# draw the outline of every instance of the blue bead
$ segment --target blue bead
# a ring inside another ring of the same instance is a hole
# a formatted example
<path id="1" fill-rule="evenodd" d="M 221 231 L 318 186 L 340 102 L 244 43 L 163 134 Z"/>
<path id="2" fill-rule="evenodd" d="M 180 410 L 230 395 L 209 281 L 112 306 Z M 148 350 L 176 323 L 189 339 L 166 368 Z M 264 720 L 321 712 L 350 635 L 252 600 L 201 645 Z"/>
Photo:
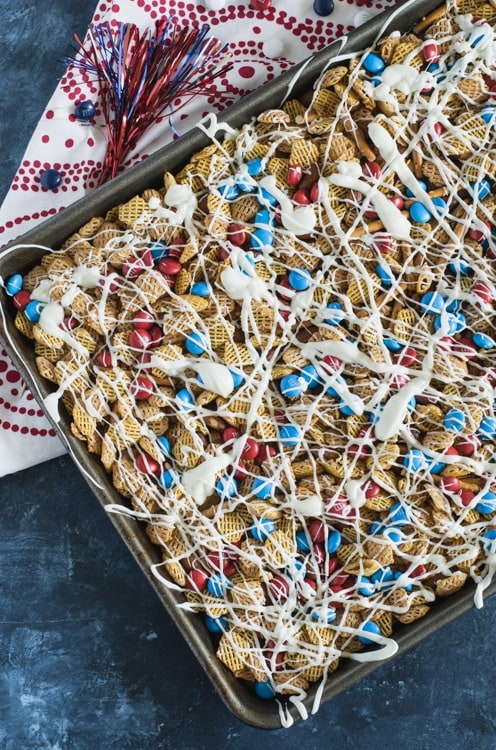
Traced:
<path id="1" fill-rule="evenodd" d="M 384 338 L 384 344 L 388 350 L 395 352 L 399 351 L 403 348 L 404 344 L 394 339 L 386 338 Z"/>
<path id="2" fill-rule="evenodd" d="M 455 408 L 451 408 L 445 415 L 443 421 L 443 425 L 446 430 L 457 433 L 463 430 L 465 426 L 466 422 L 466 417 L 463 411 Z"/>
<path id="3" fill-rule="evenodd" d="M 263 250 L 263 248 L 269 246 L 269 247 L 273 245 L 275 240 L 275 236 L 271 230 L 262 228 L 257 228 L 253 233 L 250 238 L 250 242 L 252 249 L 259 251 Z"/>
<path id="4" fill-rule="evenodd" d="M 217 493 L 221 499 L 232 498 L 237 494 L 238 490 L 238 485 L 237 481 L 234 477 L 230 476 L 223 476 L 216 482 L 215 488 Z"/>
<path id="5" fill-rule="evenodd" d="M 195 403 L 193 395 L 186 389 L 180 389 L 176 394 L 177 401 L 180 408 L 184 411 L 190 411 L 194 407 Z"/>
<path id="6" fill-rule="evenodd" d="M 279 427 L 279 439 L 284 445 L 291 446 L 295 446 L 299 444 L 301 435 L 299 428 L 295 425 L 288 424 L 284 424 Z"/>
<path id="7" fill-rule="evenodd" d="M 248 173 L 252 176 L 256 176 L 260 174 L 263 170 L 263 162 L 261 158 L 253 158 L 246 163 Z"/>
<path id="8" fill-rule="evenodd" d="M 226 630 L 228 623 L 226 618 L 222 616 L 216 618 L 206 615 L 204 621 L 205 625 L 208 631 L 212 633 L 218 633 L 223 632 Z"/>
<path id="9" fill-rule="evenodd" d="M 414 221 L 418 223 L 427 223 L 431 218 L 431 214 L 427 207 L 423 203 L 416 201 L 412 203 L 409 209 L 410 218 Z"/>
<path id="10" fill-rule="evenodd" d="M 186 348 L 189 353 L 196 356 L 200 356 L 208 350 L 208 344 L 205 335 L 201 333 L 195 331 L 190 334 L 186 337 L 185 344 Z"/>
<path id="11" fill-rule="evenodd" d="M 256 695 L 260 698 L 264 700 L 269 700 L 274 698 L 276 693 L 270 681 L 258 681 L 254 683 L 254 691 Z"/>
<path id="12" fill-rule="evenodd" d="M 255 496 L 260 499 L 268 499 L 272 497 L 273 493 L 273 485 L 271 480 L 267 477 L 254 477 L 252 484 L 252 490 Z"/>
<path id="13" fill-rule="evenodd" d="M 52 168 L 50 168 L 43 171 L 40 175 L 40 181 L 42 188 L 49 190 L 53 190 L 57 188 L 61 185 L 62 181 L 62 177 L 59 171 Z"/>
<path id="14" fill-rule="evenodd" d="M 385 69 L 386 65 L 385 61 L 378 55 L 374 53 L 368 53 L 363 60 L 363 66 L 367 72 L 374 75 L 379 74 Z"/>
<path id="15" fill-rule="evenodd" d="M 209 284 L 203 281 L 199 281 L 194 283 L 191 288 L 191 293 L 196 296 L 203 297 L 209 297 L 211 293 L 211 288 Z"/>
<path id="16" fill-rule="evenodd" d="M 290 271 L 288 275 L 288 281 L 292 288 L 296 291 L 302 291 L 307 290 L 310 286 L 312 279 L 310 272 L 305 269 L 295 269 Z"/>
<path id="17" fill-rule="evenodd" d="M 326 323 L 329 325 L 335 325 L 340 323 L 346 316 L 346 314 L 341 303 L 337 302 L 332 302 L 327 305 L 324 321 Z"/>
<path id="18" fill-rule="evenodd" d="M 317 387 L 320 383 L 320 379 L 317 370 L 315 366 L 310 364 L 304 367 L 301 372 L 301 377 L 305 382 L 308 388 Z"/>
<path id="19" fill-rule="evenodd" d="M 420 299 L 420 304 L 424 310 L 425 313 L 431 314 L 435 314 L 443 311 L 446 306 L 447 301 L 445 297 L 439 293 L 434 291 L 426 292 Z"/>
<path id="20" fill-rule="evenodd" d="M 219 597 L 224 596 L 226 590 L 230 587 L 230 583 L 228 578 L 224 574 L 219 572 L 220 573 L 213 573 L 210 577 L 207 583 L 207 588 L 209 592 L 212 596 Z"/>
<path id="21" fill-rule="evenodd" d="M 9 296 L 13 296 L 21 290 L 23 286 L 23 278 L 21 274 L 15 274 L 10 276 L 6 283 L 6 292 Z"/>
<path id="22" fill-rule="evenodd" d="M 426 182 L 422 180 L 417 180 L 418 184 L 421 189 L 427 192 L 428 187 Z M 406 188 L 405 193 L 406 196 L 410 198 L 414 197 L 414 193 L 412 192 L 410 188 Z"/>
<path id="23" fill-rule="evenodd" d="M 45 305 L 41 302 L 36 300 L 31 300 L 24 309 L 24 313 L 28 320 L 34 323 L 38 322 L 40 318 L 41 313 Z"/>
<path id="24" fill-rule="evenodd" d="M 76 105 L 75 110 L 75 114 L 77 119 L 81 121 L 87 122 L 94 118 L 95 114 L 95 106 L 91 100 L 85 100 Z"/>
<path id="25" fill-rule="evenodd" d="M 379 626 L 375 623 L 371 621 L 367 621 L 361 625 L 361 630 L 372 635 L 381 635 L 381 630 Z M 368 645 L 376 643 L 376 641 L 367 637 L 367 636 L 362 635 L 358 636 L 358 640 L 363 643 Z"/>
<path id="26" fill-rule="evenodd" d="M 327 16 L 331 14 L 334 10 L 334 0 L 314 0 L 313 7 L 314 12 L 318 15 L 324 17 L 322 16 Z"/>
<path id="27" fill-rule="evenodd" d="M 253 537 L 258 541 L 265 541 L 275 530 L 275 524 L 272 520 L 265 518 L 261 518 L 256 521 L 250 528 L 250 532 Z"/>
<path id="28" fill-rule="evenodd" d="M 390 288 L 393 282 L 394 277 L 389 270 L 382 265 L 377 263 L 375 270 L 376 273 L 385 288 Z"/>
<path id="29" fill-rule="evenodd" d="M 496 419 L 492 417 L 484 417 L 481 422 L 478 431 L 479 436 L 483 439 L 488 440 L 493 440 L 496 436 Z"/>
<path id="30" fill-rule="evenodd" d="M 341 544 L 342 538 L 341 533 L 337 530 L 332 530 L 329 534 L 327 538 L 326 547 L 328 553 L 332 554 L 337 551 Z"/>
<path id="31" fill-rule="evenodd" d="M 169 456 L 171 452 L 171 444 L 168 438 L 164 435 L 157 437 L 157 442 L 161 450 L 165 455 Z"/>
<path id="32" fill-rule="evenodd" d="M 297 549 L 301 552 L 309 552 L 311 549 L 311 544 L 308 539 L 306 532 L 302 529 L 297 532 L 295 536 L 296 540 Z"/>
<path id="33" fill-rule="evenodd" d="M 485 178 L 481 180 L 476 182 L 471 182 L 469 183 L 475 194 L 478 200 L 482 200 L 490 194 L 491 190 L 491 183 Z"/>
<path id="34" fill-rule="evenodd" d="M 473 343 L 479 348 L 488 350 L 496 347 L 496 343 L 495 340 L 486 334 L 478 332 L 473 334 L 472 339 Z"/>
<path id="35" fill-rule="evenodd" d="M 306 384 L 298 375 L 291 374 L 283 377 L 280 382 L 280 391 L 282 395 L 291 398 L 296 398 L 304 392 Z"/>

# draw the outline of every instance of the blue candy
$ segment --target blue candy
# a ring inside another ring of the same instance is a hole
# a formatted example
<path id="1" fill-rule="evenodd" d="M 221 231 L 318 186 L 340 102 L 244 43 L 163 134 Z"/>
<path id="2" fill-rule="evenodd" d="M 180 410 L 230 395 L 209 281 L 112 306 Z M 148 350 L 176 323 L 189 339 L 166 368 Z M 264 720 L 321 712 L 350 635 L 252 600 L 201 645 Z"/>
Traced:
<path id="1" fill-rule="evenodd" d="M 393 583 L 395 579 L 393 571 L 388 567 L 386 568 L 379 568 L 376 572 L 372 574 L 370 578 L 372 582 L 380 584 L 381 588 L 385 588 L 388 584 Z"/>
<path id="2" fill-rule="evenodd" d="M 402 541 L 403 537 L 402 533 L 397 527 L 393 526 L 388 526 L 383 529 L 383 534 L 390 542 L 394 543 L 398 543 Z"/>
<path id="3" fill-rule="evenodd" d="M 451 408 L 445 415 L 443 421 L 443 425 L 446 430 L 453 432 L 459 432 L 463 430 L 465 426 L 466 422 L 466 417 L 463 411 L 455 408 Z"/>
<path id="4" fill-rule="evenodd" d="M 333 607 L 329 607 L 324 610 L 318 609 L 313 609 L 311 613 L 312 619 L 318 622 L 331 623 L 336 619 L 337 615 L 336 611 Z"/>
<path id="5" fill-rule="evenodd" d="M 427 223 L 431 218 L 431 214 L 427 207 L 423 203 L 416 201 L 412 203 L 409 209 L 410 218 L 414 221 L 418 223 Z"/>
<path id="6" fill-rule="evenodd" d="M 469 183 L 475 194 L 478 200 L 482 200 L 487 197 L 490 193 L 492 188 L 491 184 L 488 179 L 483 178 L 482 180 L 475 182 L 471 182 Z"/>
<path id="7" fill-rule="evenodd" d="M 244 377 L 238 372 L 232 369 L 229 370 L 233 380 L 233 385 L 234 389 L 235 389 L 241 386 L 244 382 Z"/>
<path id="8" fill-rule="evenodd" d="M 484 515 L 492 514 L 496 509 L 496 493 L 490 491 L 486 491 L 481 497 L 480 501 L 476 505 L 475 507 L 478 512 Z"/>
<path id="9" fill-rule="evenodd" d="M 376 273 L 385 288 L 390 288 L 394 280 L 394 277 L 390 271 L 390 270 L 381 264 L 377 264 L 375 270 Z"/>
<path id="10" fill-rule="evenodd" d="M 361 631 L 373 635 L 381 635 L 381 630 L 379 626 L 375 622 L 369 621 L 361 624 Z M 375 639 L 371 639 L 365 635 L 359 635 L 358 638 L 359 641 L 367 645 L 376 643 Z"/>
<path id="11" fill-rule="evenodd" d="M 299 444 L 301 435 L 300 430 L 296 425 L 288 424 L 284 424 L 279 427 L 279 439 L 282 444 L 289 446 L 295 446 Z"/>
<path id="12" fill-rule="evenodd" d="M 240 193 L 240 189 L 238 185 L 234 184 L 225 184 L 218 187 L 220 194 L 227 200 L 233 200 L 237 198 Z"/>
<path id="13" fill-rule="evenodd" d="M 261 204 L 268 204 L 275 207 L 278 203 L 278 199 L 263 187 L 259 189 L 258 195 L 258 199 Z"/>
<path id="14" fill-rule="evenodd" d="M 38 322 L 40 318 L 42 310 L 45 306 L 42 302 L 35 300 L 31 300 L 24 309 L 24 313 L 28 320 L 34 323 Z"/>
<path id="15" fill-rule="evenodd" d="M 461 259 L 457 258 L 448 264 L 448 270 L 452 273 L 456 275 L 458 274 L 462 276 L 467 276 L 471 273 L 471 268 L 469 264 Z"/>
<path id="16" fill-rule="evenodd" d="M 212 633 L 217 633 L 224 632 L 228 625 L 227 619 L 223 616 L 216 618 L 210 616 L 206 616 L 204 620 L 205 625 L 208 631 Z"/>
<path id="17" fill-rule="evenodd" d="M 150 249 L 152 256 L 154 261 L 156 262 L 168 256 L 169 252 L 167 246 L 162 242 L 158 241 L 151 244 Z"/>
<path id="18" fill-rule="evenodd" d="M 485 440 L 493 440 L 496 436 L 496 419 L 492 417 L 484 417 L 481 422 L 479 426 L 478 433 L 481 438 Z"/>
<path id="19" fill-rule="evenodd" d="M 375 53 L 370 52 L 366 55 L 363 60 L 363 65 L 366 71 L 371 74 L 376 75 L 381 73 L 385 69 L 386 65 L 385 61 L 381 57 Z"/>
<path id="20" fill-rule="evenodd" d="M 252 490 L 255 496 L 260 499 L 268 499 L 272 497 L 274 487 L 272 481 L 267 477 L 254 477 L 252 484 Z"/>
<path id="21" fill-rule="evenodd" d="M 418 184 L 419 188 L 427 192 L 428 187 L 426 182 L 422 180 L 418 180 Z M 414 194 L 410 188 L 406 188 L 405 195 L 410 198 L 414 197 Z"/>
<path id="22" fill-rule="evenodd" d="M 274 224 L 274 219 L 270 211 L 267 208 L 263 208 L 258 211 L 253 220 L 253 224 L 256 225 L 270 226 Z"/>
<path id="23" fill-rule="evenodd" d="M 371 596 L 375 591 L 375 586 L 368 576 L 358 576 L 357 579 L 358 592 L 364 596 Z"/>
<path id="24" fill-rule="evenodd" d="M 438 210 L 439 214 L 446 210 L 447 206 L 447 204 L 445 200 L 441 197 L 435 197 L 431 199 L 433 204 L 435 205 Z"/>
<path id="25" fill-rule="evenodd" d="M 337 530 L 332 530 L 328 535 L 326 545 L 327 553 L 331 554 L 335 553 L 340 546 L 342 541 L 341 533 Z"/>
<path id="26" fill-rule="evenodd" d="M 454 314 L 452 313 L 448 313 L 441 315 L 437 315 L 434 319 L 434 330 L 445 330 L 447 335 L 453 335 L 462 331 L 466 328 L 466 317 L 461 313 Z"/>
<path id="27" fill-rule="evenodd" d="M 309 552 L 311 549 L 311 544 L 308 539 L 306 532 L 302 529 L 297 532 L 295 536 L 296 540 L 297 549 L 301 552 Z"/>
<path id="28" fill-rule="evenodd" d="M 238 490 L 238 485 L 237 481 L 234 477 L 230 476 L 223 476 L 216 482 L 215 488 L 217 493 L 221 499 L 232 498 L 237 494 Z"/>
<path id="29" fill-rule="evenodd" d="M 330 325 L 335 325 L 340 323 L 346 316 L 346 314 L 341 303 L 337 302 L 332 302 L 327 305 L 327 309 L 325 315 L 324 322 Z"/>
<path id="30" fill-rule="evenodd" d="M 218 597 L 222 597 L 230 586 L 230 580 L 222 573 L 218 572 L 212 574 L 209 579 L 207 583 L 207 588 L 209 592 L 212 596 Z"/>
<path id="31" fill-rule="evenodd" d="M 17 273 L 13 275 L 7 280 L 5 290 L 6 288 L 6 292 L 9 296 L 13 296 L 16 294 L 22 289 L 23 285 L 23 279 L 22 275 Z"/>
<path id="32" fill-rule="evenodd" d="M 169 456 L 171 452 L 171 445 L 169 439 L 164 435 L 157 437 L 157 442 L 161 450 L 165 455 Z"/>
<path id="33" fill-rule="evenodd" d="M 496 553 L 496 528 L 492 528 L 487 530 L 483 536 L 483 541 L 482 543 L 485 551 L 492 554 Z"/>
<path id="34" fill-rule="evenodd" d="M 396 526 L 400 526 L 405 525 L 409 523 L 409 518 L 405 508 L 400 502 L 393 504 L 390 510 L 389 515 L 389 523 Z"/>
<path id="35" fill-rule="evenodd" d="M 208 350 L 208 343 L 205 335 L 199 332 L 194 331 L 186 337 L 185 344 L 187 351 L 191 354 L 196 356 L 200 356 Z"/>
<path id="36" fill-rule="evenodd" d="M 275 524 L 272 520 L 265 518 L 261 518 L 256 521 L 250 528 L 250 532 L 253 537 L 258 541 L 265 541 L 275 530 Z"/>
<path id="37" fill-rule="evenodd" d="M 399 351 L 403 348 L 404 344 L 396 340 L 397 339 L 384 338 L 384 344 L 388 350 L 395 352 Z"/>
<path id="38" fill-rule="evenodd" d="M 195 402 L 193 395 L 186 389 L 180 389 L 176 395 L 177 400 L 180 407 L 184 411 L 189 411 L 194 408 Z"/>
<path id="39" fill-rule="evenodd" d="M 62 181 L 62 176 L 58 170 L 50 168 L 43 171 L 40 175 L 40 181 L 42 188 L 49 190 L 53 190 L 57 188 L 61 185 Z"/>
<path id="40" fill-rule="evenodd" d="M 301 372 L 301 377 L 305 382 L 308 388 L 316 387 L 321 383 L 316 367 L 311 364 L 304 367 Z"/>
<path id="41" fill-rule="evenodd" d="M 160 485 L 167 489 L 171 489 L 175 485 L 177 481 L 177 477 L 173 471 L 169 470 L 165 470 L 160 476 L 158 480 Z"/>
<path id="42" fill-rule="evenodd" d="M 420 300 L 420 304 L 423 309 L 425 313 L 431 314 L 435 314 L 443 311 L 446 306 L 447 301 L 445 297 L 439 293 L 434 291 L 429 291 L 422 296 Z"/>
<path id="43" fill-rule="evenodd" d="M 283 377 L 280 382 L 280 391 L 283 396 L 290 398 L 296 398 L 304 392 L 306 385 L 305 381 L 297 375 L 293 374 L 290 374 Z"/>
<path id="44" fill-rule="evenodd" d="M 312 279 L 310 272 L 305 269 L 295 269 L 290 271 L 288 275 L 288 279 L 289 283 L 294 290 L 299 291 L 303 291 L 308 289 L 311 283 Z"/>
<path id="45" fill-rule="evenodd" d="M 264 700 L 269 700 L 274 698 L 276 694 L 275 690 L 270 681 L 256 681 L 253 688 L 256 695 L 260 698 Z"/>
<path id="46" fill-rule="evenodd" d="M 424 470 L 428 468 L 428 462 L 426 457 L 424 453 L 419 449 L 414 448 L 407 452 L 404 457 L 403 462 L 404 467 L 410 472 L 415 473 L 421 470 Z"/>
<path id="47" fill-rule="evenodd" d="M 480 332 L 473 333 L 472 339 L 473 343 L 479 348 L 488 350 L 496 347 L 496 343 L 494 339 L 488 335 Z"/>
<path id="48" fill-rule="evenodd" d="M 255 250 L 260 251 L 265 247 L 274 245 L 275 237 L 271 230 L 263 228 L 257 228 L 253 233 L 250 238 L 250 243 L 251 247 Z"/>
<path id="49" fill-rule="evenodd" d="M 191 293 L 196 296 L 203 297 L 209 297 L 211 293 L 211 288 L 208 283 L 203 281 L 199 281 L 194 283 L 191 288 Z"/>
<path id="50" fill-rule="evenodd" d="M 253 158 L 246 163 L 248 174 L 252 176 L 256 176 L 260 174 L 263 170 L 263 162 L 261 158 Z"/>
<path id="51" fill-rule="evenodd" d="M 485 122 L 489 124 L 494 122 L 496 117 L 496 108 L 489 106 L 484 107 L 480 113 L 480 115 Z"/>
<path id="52" fill-rule="evenodd" d="M 85 100 L 76 105 L 75 110 L 75 115 L 77 119 L 83 122 L 87 122 L 94 118 L 96 110 L 94 105 L 92 101 L 88 100 Z"/>

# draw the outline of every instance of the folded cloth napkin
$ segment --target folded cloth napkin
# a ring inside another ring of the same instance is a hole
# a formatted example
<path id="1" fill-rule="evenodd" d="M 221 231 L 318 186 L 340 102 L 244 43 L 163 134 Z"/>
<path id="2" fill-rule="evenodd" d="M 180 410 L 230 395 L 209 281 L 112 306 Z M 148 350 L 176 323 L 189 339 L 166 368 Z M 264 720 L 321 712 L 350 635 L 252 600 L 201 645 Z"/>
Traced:
<path id="1" fill-rule="evenodd" d="M 313 9 L 313 0 L 273 0 L 270 8 L 259 12 L 250 8 L 250 0 L 223 3 L 218 0 L 99 0 L 89 28 L 105 22 L 123 21 L 136 24 L 140 29 L 153 28 L 156 18 L 173 14 L 181 23 L 208 24 L 211 35 L 227 44 L 234 63 L 226 78 L 214 85 L 212 96 L 197 96 L 175 115 L 172 130 L 167 117 L 160 118 L 141 138 L 135 153 L 130 155 L 126 167 L 144 158 L 168 142 L 179 132 L 185 132 L 209 111 L 220 111 L 247 93 L 365 21 L 393 1 L 375 2 L 368 0 L 337 0 L 335 10 L 329 16 L 319 16 Z M 0 211 L 0 244 L 5 244 L 83 195 L 96 185 L 106 148 L 105 133 L 98 119 L 92 124 L 81 123 L 75 116 L 75 104 L 87 99 L 98 103 L 98 84 L 73 66 L 69 66 L 42 115 Z M 0 476 L 28 467 L 63 453 L 65 449 L 4 350 L 0 347 Z M 47 168 L 55 168 L 62 175 L 62 184 L 54 190 L 43 189 L 40 184 L 40 173 Z"/>

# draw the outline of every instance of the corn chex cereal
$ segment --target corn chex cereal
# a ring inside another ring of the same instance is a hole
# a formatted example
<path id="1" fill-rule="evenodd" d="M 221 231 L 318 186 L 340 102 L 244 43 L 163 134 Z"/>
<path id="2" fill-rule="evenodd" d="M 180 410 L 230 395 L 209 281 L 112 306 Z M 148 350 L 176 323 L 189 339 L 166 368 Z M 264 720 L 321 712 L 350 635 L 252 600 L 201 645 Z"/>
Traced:
<path id="1" fill-rule="evenodd" d="M 60 409 L 69 409 L 73 433 L 99 455 L 105 468 L 162 552 L 164 584 L 183 589 L 186 604 L 204 618 L 224 665 L 262 697 L 287 696 L 301 701 L 313 682 L 330 678 L 342 658 L 376 659 L 394 654 L 396 624 L 416 622 L 436 603 L 473 581 L 478 606 L 496 565 L 495 265 L 496 73 L 487 62 L 496 60 L 495 7 L 450 3 L 404 36 L 394 34 L 326 71 L 310 93 L 270 110 L 195 156 L 177 175 L 166 174 L 163 188 L 135 196 L 106 217 L 96 217 L 25 276 L 22 292 L 11 279 L 5 283 L 17 306 L 16 326 L 34 343 L 40 374 L 55 384 Z"/>

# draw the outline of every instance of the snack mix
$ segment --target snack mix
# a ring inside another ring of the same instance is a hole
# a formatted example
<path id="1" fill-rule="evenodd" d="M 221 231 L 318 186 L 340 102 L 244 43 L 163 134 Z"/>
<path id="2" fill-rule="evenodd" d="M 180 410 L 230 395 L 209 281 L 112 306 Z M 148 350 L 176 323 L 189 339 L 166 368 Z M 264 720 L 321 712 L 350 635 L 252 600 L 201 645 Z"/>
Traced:
<path id="1" fill-rule="evenodd" d="M 3 283 L 17 310 L 15 326 L 34 341 L 39 373 L 55 385 L 45 404 L 56 420 L 59 407 L 72 415 L 72 433 L 97 455 L 128 504 L 110 508 L 142 519 L 162 558 L 153 571 L 166 585 L 184 593 L 182 607 L 200 613 L 213 637 L 218 658 L 262 698 L 288 699 L 301 707 L 311 683 L 324 684 L 343 657 L 364 661 L 385 658 L 396 652 L 395 630 L 426 615 L 435 602 L 473 581 L 475 604 L 480 607 L 496 566 L 496 487 L 494 386 L 496 382 L 495 300 L 496 110 L 496 3 L 465 0 L 434 11 L 408 33 L 390 32 L 365 52 L 341 57 L 323 72 L 312 91 L 263 113 L 236 132 L 207 118 L 201 125 L 212 141 L 175 175 L 166 172 L 162 189 L 150 189 L 84 226 L 25 275 L 16 274 Z"/>

